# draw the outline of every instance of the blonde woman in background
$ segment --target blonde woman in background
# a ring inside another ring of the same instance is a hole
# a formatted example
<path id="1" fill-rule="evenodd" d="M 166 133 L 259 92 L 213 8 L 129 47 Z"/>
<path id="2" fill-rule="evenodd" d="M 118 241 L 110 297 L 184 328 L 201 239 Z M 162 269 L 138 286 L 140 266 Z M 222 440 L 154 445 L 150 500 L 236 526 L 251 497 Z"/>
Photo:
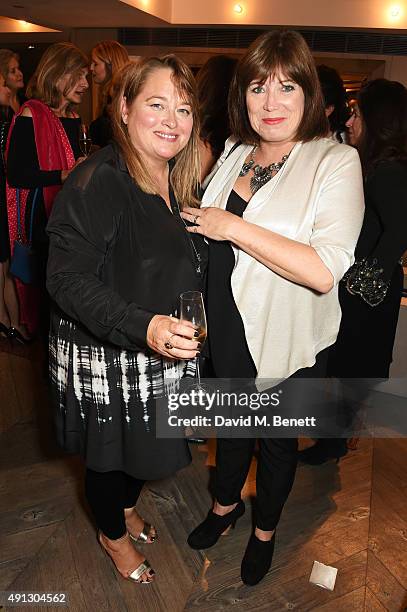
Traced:
<path id="1" fill-rule="evenodd" d="M 13 335 L 13 330 L 19 328 L 19 306 L 15 286 L 12 278 L 9 273 L 9 266 L 10 252 L 6 197 L 6 174 L 5 151 L 8 133 L 14 113 L 19 111 L 20 101 L 18 94 L 24 86 L 23 75 L 19 67 L 19 56 L 10 49 L 0 49 L 0 336 L 9 337 Z"/>
<path id="2" fill-rule="evenodd" d="M 90 68 L 94 82 L 100 86 L 99 105 L 99 116 L 90 124 L 90 135 L 93 145 L 100 147 L 106 146 L 112 138 L 112 130 L 110 113 L 111 95 L 111 87 L 114 76 L 122 67 L 130 61 L 126 49 L 116 41 L 112 40 L 106 40 L 98 43 L 91 51 L 91 61 Z"/>
<path id="3" fill-rule="evenodd" d="M 10 90 L 10 95 L 8 105 L 13 112 L 12 114 L 18 112 L 20 108 L 21 102 L 19 94 L 24 87 L 23 73 L 20 69 L 18 54 L 11 50 L 7 49 L 0 49 L 0 73 L 4 79 L 4 85 Z"/>
<path id="4" fill-rule="evenodd" d="M 45 268 L 48 251 L 48 241 L 45 230 L 54 199 L 73 167 L 82 160 L 79 144 L 79 128 L 81 120 L 76 111 L 88 86 L 87 77 L 89 61 L 79 48 L 69 42 L 60 42 L 52 45 L 45 51 L 27 87 L 28 100 L 15 115 L 11 124 L 5 156 L 7 163 L 7 209 L 11 252 L 18 235 L 18 209 L 19 207 L 23 241 L 27 243 L 30 233 L 32 245 L 38 261 L 38 277 L 34 284 L 27 284 L 15 279 L 20 309 L 19 327 L 9 329 L 9 336 L 23 344 L 40 330 L 45 338 L 48 332 L 48 301 L 45 289 Z"/>

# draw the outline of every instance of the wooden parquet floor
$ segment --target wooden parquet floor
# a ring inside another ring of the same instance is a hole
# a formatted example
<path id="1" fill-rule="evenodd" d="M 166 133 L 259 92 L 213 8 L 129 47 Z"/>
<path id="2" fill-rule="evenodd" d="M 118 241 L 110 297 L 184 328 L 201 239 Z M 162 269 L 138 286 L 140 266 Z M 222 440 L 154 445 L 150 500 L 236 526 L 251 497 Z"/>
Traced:
<path id="1" fill-rule="evenodd" d="M 318 467 L 301 466 L 298 470 L 295 485 L 278 529 L 273 569 L 256 588 L 245 587 L 239 579 L 240 562 L 251 527 L 250 498 L 255 492 L 253 464 L 245 489 L 247 511 L 233 532 L 205 553 L 192 551 L 186 544 L 187 533 L 206 515 L 210 502 L 208 483 L 214 459 L 214 445 L 193 448 L 194 462 L 172 479 L 148 484 L 139 505 L 139 512 L 157 526 L 161 539 L 152 546 L 146 546 L 148 557 L 158 576 L 153 585 L 134 585 L 118 576 L 110 560 L 98 545 L 94 528 L 84 503 L 82 487 L 82 466 L 76 458 L 66 458 L 55 448 L 49 419 L 45 415 L 40 422 L 16 425 L 0 437 L 0 590 L 68 592 L 69 608 L 36 607 L 35 610 L 164 612 L 278 611 L 359 612 L 403 612 L 407 605 L 407 440 L 364 440 L 338 464 L 331 463 Z M 330 592 L 309 584 L 309 577 L 314 560 L 339 568 L 335 590 Z"/>

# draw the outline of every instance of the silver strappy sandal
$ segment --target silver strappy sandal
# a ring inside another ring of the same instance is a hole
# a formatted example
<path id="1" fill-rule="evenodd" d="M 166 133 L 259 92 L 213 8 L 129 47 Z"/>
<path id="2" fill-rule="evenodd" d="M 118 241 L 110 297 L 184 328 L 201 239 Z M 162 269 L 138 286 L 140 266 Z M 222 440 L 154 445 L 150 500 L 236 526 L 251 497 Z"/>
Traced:
<path id="1" fill-rule="evenodd" d="M 144 522 L 144 527 L 140 533 L 137 537 L 133 536 L 129 531 L 130 538 L 136 543 L 140 544 L 141 543 L 154 543 L 158 538 L 158 533 L 152 533 L 153 528 L 155 532 L 155 527 L 148 522 Z"/>
<path id="2" fill-rule="evenodd" d="M 151 566 L 147 559 L 139 565 L 127 578 L 128 579 L 133 581 L 139 584 L 151 584 L 149 583 L 153 581 L 145 580 L 140 580 L 140 576 L 141 577 L 143 573 L 153 571 Z"/>
<path id="3" fill-rule="evenodd" d="M 146 559 L 139 564 L 136 569 L 131 572 L 128 576 L 123 576 L 117 566 L 113 558 L 108 549 L 104 543 L 102 538 L 103 534 L 100 530 L 98 533 L 98 539 L 99 543 L 107 555 L 108 555 L 115 566 L 116 569 L 124 579 L 130 580 L 139 584 L 149 584 L 154 580 L 140 580 L 140 578 L 144 573 L 148 573 L 148 574 L 152 579 L 155 573 L 148 560 Z M 123 538 L 131 534 L 127 533 L 123 537 Z"/>

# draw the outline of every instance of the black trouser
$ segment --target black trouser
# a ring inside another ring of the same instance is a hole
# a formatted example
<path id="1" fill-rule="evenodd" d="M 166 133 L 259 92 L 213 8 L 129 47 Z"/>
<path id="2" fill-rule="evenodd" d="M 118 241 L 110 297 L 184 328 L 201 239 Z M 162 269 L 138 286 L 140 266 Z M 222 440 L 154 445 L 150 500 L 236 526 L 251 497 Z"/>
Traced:
<path id="1" fill-rule="evenodd" d="M 121 471 L 99 472 L 89 469 L 86 470 L 85 483 L 85 494 L 98 528 L 110 539 L 117 539 L 123 536 L 127 531 L 125 523 L 124 508 L 131 508 L 136 504 L 142 489 L 145 481 L 134 478 Z"/>
<path id="2" fill-rule="evenodd" d="M 292 488 L 296 472 L 298 444 L 297 438 L 271 439 L 260 438 L 259 443 L 259 452 L 257 465 L 256 482 L 255 523 L 258 528 L 267 531 L 275 530 L 285 503 Z M 241 499 L 241 490 L 244 484 L 249 470 L 255 443 L 254 439 L 231 439 L 217 439 L 215 495 L 217 501 L 224 506 L 232 505 Z M 312 367 L 299 370 L 291 377 L 296 378 L 325 378 L 326 371 L 328 348 L 317 355 L 316 363 Z"/>
<path id="3" fill-rule="evenodd" d="M 255 506 L 255 520 L 256 526 L 265 531 L 270 531 L 275 528 L 279 520 L 283 507 L 292 487 L 296 472 L 298 443 L 297 439 L 289 438 L 285 439 L 259 439 L 259 449 L 256 479 L 256 486 L 257 490 Z M 240 500 L 242 488 L 246 479 L 252 459 L 255 442 L 255 439 L 218 439 L 217 443 L 216 466 L 216 484 L 215 495 L 218 502 L 224 506 L 232 505 Z"/>

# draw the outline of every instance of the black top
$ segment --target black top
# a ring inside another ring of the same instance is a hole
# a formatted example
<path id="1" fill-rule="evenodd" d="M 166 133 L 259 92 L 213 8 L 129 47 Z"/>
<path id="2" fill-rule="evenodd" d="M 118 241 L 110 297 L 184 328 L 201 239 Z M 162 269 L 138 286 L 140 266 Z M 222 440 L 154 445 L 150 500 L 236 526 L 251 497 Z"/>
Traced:
<path id="1" fill-rule="evenodd" d="M 388 378 L 396 332 L 403 284 L 403 271 L 398 262 L 407 247 L 407 166 L 398 161 L 385 161 L 378 164 L 367 180 L 365 186 L 365 213 L 363 225 L 355 252 L 356 262 L 347 273 L 339 287 L 339 296 L 342 313 L 342 318 L 337 340 L 331 351 L 329 363 L 329 375 L 345 378 Z M 366 257 L 366 267 L 360 264 Z"/>
<path id="2" fill-rule="evenodd" d="M 10 142 L 7 164 L 8 180 L 10 186 L 29 189 L 39 187 L 61 184 L 61 169 L 49 171 L 40 170 L 35 140 L 34 127 L 33 122 L 31 117 L 18 116 L 16 119 Z M 72 148 L 76 160 L 81 154 L 79 146 L 79 131 L 81 122 L 80 118 L 60 118 L 61 123 L 66 133 Z"/>
<path id="3" fill-rule="evenodd" d="M 178 306 L 180 293 L 189 290 L 202 290 L 202 277 L 197 273 L 195 255 L 191 245 L 191 235 L 186 230 L 173 194 L 170 189 L 172 213 L 161 196 L 144 193 L 131 178 L 121 157 L 113 145 L 108 145 L 84 162 L 73 171 L 56 199 L 47 229 L 50 239 L 47 288 L 50 294 L 64 313 L 80 323 L 99 340 L 130 350 L 146 350 L 146 331 L 153 314 L 173 314 Z M 205 259 L 205 244 L 202 237 L 195 235 L 195 247 Z"/>
<path id="4" fill-rule="evenodd" d="M 10 252 L 8 226 L 7 206 L 6 199 L 6 174 L 5 151 L 8 134 L 14 112 L 12 108 L 8 106 L 9 107 L 0 107 L 0 263 L 4 262 L 8 260 L 10 256 Z"/>
<path id="5" fill-rule="evenodd" d="M 1 158 L 0 163 L 0 177 L 4 178 L 5 174 L 5 161 L 4 156 L 7 140 L 8 133 L 14 113 L 14 112 L 11 106 L 5 107 L 0 106 L 0 154 Z"/>
<path id="6" fill-rule="evenodd" d="M 61 184 L 61 169 L 46 171 L 40 169 L 36 146 L 33 121 L 31 117 L 18 116 L 16 120 L 10 141 L 7 163 L 7 174 L 8 182 L 11 187 L 17 187 L 31 190 L 27 202 L 25 220 L 27 234 L 29 227 L 32 201 L 35 188 Z M 45 232 L 46 220 L 42 190 L 41 188 L 37 200 L 33 226 L 33 243 L 47 243 Z M 59 118 L 66 133 L 76 159 L 81 155 L 79 141 L 80 118 Z"/>
<path id="7" fill-rule="evenodd" d="M 210 354 L 214 373 L 219 378 L 256 378 L 256 369 L 248 348 L 242 319 L 235 303 L 231 287 L 231 275 L 235 265 L 235 257 L 230 243 L 226 241 L 209 241 L 208 289 L 207 311 L 208 319 L 208 338 Z M 226 210 L 241 217 L 248 203 L 232 190 L 227 203 Z"/>
<path id="8" fill-rule="evenodd" d="M 90 136 L 93 144 L 102 147 L 107 146 L 111 141 L 113 137 L 110 114 L 105 109 L 99 117 L 98 117 L 90 124 L 89 129 Z"/>
<path id="9" fill-rule="evenodd" d="M 383 270 L 383 276 L 386 281 L 390 280 L 397 264 L 407 247 L 407 165 L 397 161 L 384 161 L 379 163 L 366 181 L 365 188 L 365 214 L 362 228 L 355 252 L 355 257 L 357 261 L 363 258 L 376 259 L 378 264 Z"/>

